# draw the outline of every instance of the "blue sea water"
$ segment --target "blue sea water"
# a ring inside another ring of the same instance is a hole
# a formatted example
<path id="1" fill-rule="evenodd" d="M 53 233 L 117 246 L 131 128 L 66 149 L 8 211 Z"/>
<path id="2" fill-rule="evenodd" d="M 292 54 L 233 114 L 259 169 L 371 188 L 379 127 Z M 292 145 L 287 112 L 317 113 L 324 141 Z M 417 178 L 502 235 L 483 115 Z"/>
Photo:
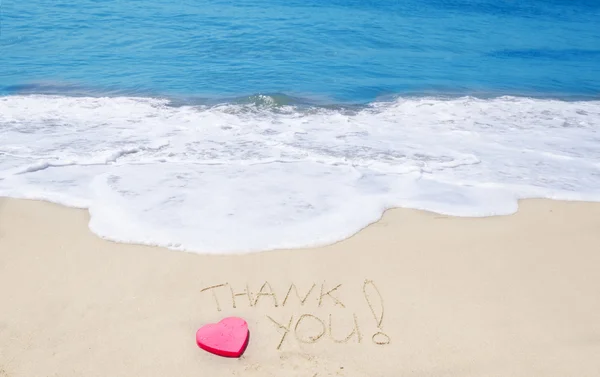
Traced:
<path id="1" fill-rule="evenodd" d="M 1 0 L 0 17 L 0 195 L 48 200 L 91 210 L 90 228 L 99 235 L 119 241 L 145 243 L 198 252 L 237 252 L 328 244 L 349 236 L 380 217 L 385 208 L 403 206 L 462 216 L 488 216 L 515 212 L 519 198 L 538 197 L 574 200 L 600 200 L 600 1 L 592 0 L 302 0 L 182 0 L 109 1 Z"/>
<path id="2" fill-rule="evenodd" d="M 36 0 L 24 1 L 2 0 L 2 35 L 0 39 L 0 93 L 62 93 L 221 98 L 277 93 L 327 102 L 364 102 L 404 93 L 491 94 L 598 97 L 600 93 L 600 2 L 593 0 L 304 0 L 239 0 L 235 1 L 213 0 L 76 1 Z"/>

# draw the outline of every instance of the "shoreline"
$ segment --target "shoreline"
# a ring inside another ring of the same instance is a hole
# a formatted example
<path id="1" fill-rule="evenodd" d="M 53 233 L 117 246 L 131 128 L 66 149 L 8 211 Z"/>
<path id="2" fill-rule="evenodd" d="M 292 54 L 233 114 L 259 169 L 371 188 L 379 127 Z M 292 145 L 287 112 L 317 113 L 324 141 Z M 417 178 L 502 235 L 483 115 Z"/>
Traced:
<path id="1" fill-rule="evenodd" d="M 91 230 L 89 226 L 91 215 L 88 208 L 68 205 L 53 201 L 41 199 L 17 198 L 0 195 L 0 212 L 4 203 L 36 203 L 43 206 L 45 210 L 53 207 L 61 210 L 72 211 L 83 213 L 86 228 L 89 233 L 99 240 L 113 244 L 165 250 L 171 252 L 193 254 L 205 257 L 231 257 L 267 253 L 290 252 L 329 248 L 359 236 L 364 231 L 378 224 L 390 215 L 395 223 L 403 211 L 410 216 L 423 216 L 438 219 L 453 219 L 457 221 L 489 221 L 496 218 L 509 218 L 520 214 L 523 203 L 528 207 L 532 205 L 539 209 L 552 211 L 551 207 L 556 203 L 560 206 L 567 205 L 590 205 L 594 207 L 600 207 L 600 202 L 584 200 L 551 199 L 545 198 L 538 198 L 518 199 L 516 210 L 512 213 L 483 216 L 456 216 L 434 211 L 403 207 L 392 207 L 384 210 L 378 219 L 369 223 L 343 239 L 325 244 L 282 248 L 276 248 L 246 251 L 204 252 L 175 247 L 171 247 L 147 243 L 123 241 L 100 235 Z"/>
<path id="2" fill-rule="evenodd" d="M 443 375 L 448 376 L 594 376 L 600 368 L 600 318 L 596 315 L 600 309 L 600 203 L 574 202 L 534 199 L 519 201 L 519 211 L 513 215 L 476 218 L 453 217 L 409 209 L 386 210 L 381 219 L 345 240 L 320 248 L 266 251 L 231 255 L 208 255 L 103 240 L 88 229 L 88 211 L 40 201 L 0 198 L 0 377 L 53 375 L 62 376 L 202 375 L 223 376 L 346 376 L 350 377 Z M 241 316 L 250 324 L 250 344 L 241 359 L 222 359 L 200 350 L 193 340 L 197 328 L 227 316 Z"/>

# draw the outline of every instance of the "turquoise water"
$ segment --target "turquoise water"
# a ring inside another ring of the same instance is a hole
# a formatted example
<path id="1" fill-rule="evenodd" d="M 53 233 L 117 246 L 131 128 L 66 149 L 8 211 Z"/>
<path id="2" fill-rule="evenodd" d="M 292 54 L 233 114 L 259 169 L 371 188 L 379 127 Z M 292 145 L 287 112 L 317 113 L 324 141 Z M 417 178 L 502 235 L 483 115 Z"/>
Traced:
<path id="1" fill-rule="evenodd" d="M 570 0 L 408 0 L 404 1 L 308 0 L 169 1 L 165 0 L 91 1 L 1 0 L 0 53 L 0 196 L 47 200 L 91 211 L 90 230 L 115 241 L 149 244 L 202 253 L 227 253 L 324 245 L 347 237 L 380 218 L 386 208 L 409 207 L 457 216 L 488 216 L 514 214 L 522 198 L 600 201 L 600 1 Z"/>
<path id="2" fill-rule="evenodd" d="M 567 96 L 599 97 L 600 88 L 600 2 L 593 0 L 395 0 L 304 0 L 300 1 L 256 0 L 221 1 L 191 0 L 100 1 L 2 0 L 2 34 L 0 38 L 0 94 L 35 93 L 188 97 L 202 99 L 235 98 L 258 94 L 278 94 L 326 102 L 367 102 L 400 94 L 449 94 Z"/>

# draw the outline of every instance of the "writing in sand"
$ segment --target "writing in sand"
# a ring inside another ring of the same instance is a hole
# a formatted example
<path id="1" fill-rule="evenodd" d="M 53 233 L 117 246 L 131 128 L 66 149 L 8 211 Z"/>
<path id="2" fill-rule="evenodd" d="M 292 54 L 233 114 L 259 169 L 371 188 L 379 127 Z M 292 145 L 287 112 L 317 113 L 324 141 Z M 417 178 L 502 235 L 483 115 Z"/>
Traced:
<path id="1" fill-rule="evenodd" d="M 339 292 L 344 288 L 342 284 L 336 284 L 329 285 L 324 282 L 319 284 L 314 283 L 305 290 L 299 289 L 297 285 L 292 283 L 287 287 L 282 302 L 276 292 L 285 292 L 281 290 L 274 290 L 269 282 L 265 281 L 254 295 L 247 284 L 242 291 L 227 282 L 206 287 L 200 292 L 211 293 L 216 310 L 221 311 L 223 306 L 230 304 L 234 310 L 240 305 L 255 307 L 262 300 L 269 301 L 273 308 L 285 307 L 293 301 L 299 302 L 302 308 L 310 300 L 319 308 L 331 305 L 347 310 L 346 306 L 340 297 Z M 336 321 L 334 316 L 330 313 L 320 317 L 310 313 L 299 313 L 283 320 L 265 314 L 266 319 L 271 323 L 281 335 L 280 340 L 276 347 L 280 351 L 291 333 L 298 342 L 308 344 L 315 343 L 327 338 L 336 343 L 363 342 L 363 337 L 356 314 L 351 312 L 352 329 L 334 331 Z M 392 339 L 383 331 L 384 301 L 382 295 L 373 281 L 365 280 L 362 286 L 362 293 L 374 319 L 377 330 L 371 336 L 371 343 L 378 345 L 388 345 Z"/>

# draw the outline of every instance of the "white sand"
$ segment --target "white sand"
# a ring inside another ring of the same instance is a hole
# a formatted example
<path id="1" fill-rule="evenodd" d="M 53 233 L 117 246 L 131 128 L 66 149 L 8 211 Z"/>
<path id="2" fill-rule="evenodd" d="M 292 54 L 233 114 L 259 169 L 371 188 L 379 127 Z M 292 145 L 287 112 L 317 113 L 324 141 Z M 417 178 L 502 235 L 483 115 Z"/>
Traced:
<path id="1" fill-rule="evenodd" d="M 513 216 L 478 219 L 452 218 L 411 210 L 389 210 L 381 220 L 348 240 L 324 248 L 217 257 L 199 255 L 141 246 L 117 244 L 99 239 L 87 229 L 88 213 L 41 202 L 0 199 L 0 377 L 83 376 L 129 377 L 238 376 L 317 377 L 334 376 L 391 377 L 426 376 L 595 376 L 600 376 L 600 204 L 536 200 L 521 202 L 521 210 Z M 251 336 L 248 348 L 241 359 L 219 358 L 196 347 L 195 332 L 202 325 L 227 316 L 241 316 L 249 322 Z M 314 286 L 303 305 L 293 291 L 285 297 L 293 282 L 302 297 Z M 252 294 L 252 307 L 246 295 L 236 296 L 233 308 L 231 289 L 241 294 L 247 286 Z M 228 284 L 212 290 L 201 290 L 218 284 Z"/>

